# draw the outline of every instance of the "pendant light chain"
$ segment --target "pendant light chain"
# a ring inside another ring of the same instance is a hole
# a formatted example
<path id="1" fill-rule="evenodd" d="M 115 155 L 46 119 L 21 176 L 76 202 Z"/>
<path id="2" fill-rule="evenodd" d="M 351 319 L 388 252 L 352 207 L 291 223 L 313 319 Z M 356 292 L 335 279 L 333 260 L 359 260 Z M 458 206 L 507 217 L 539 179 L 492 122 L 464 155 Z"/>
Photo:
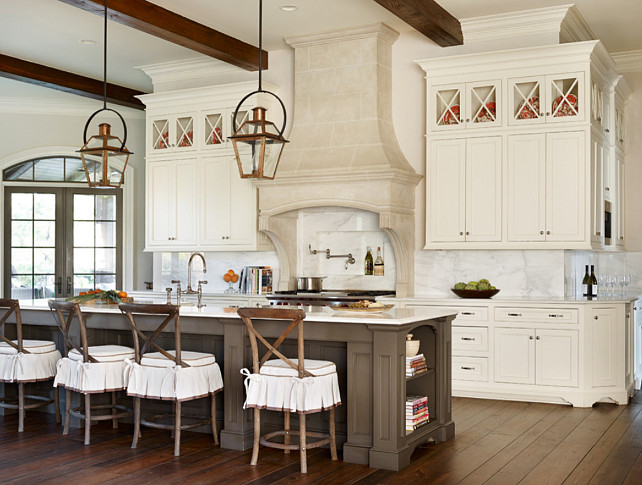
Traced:
<path id="1" fill-rule="evenodd" d="M 261 92 L 262 90 L 262 0 L 259 0 L 259 55 L 258 59 L 259 63 L 259 68 L 258 91 Z"/>
<path id="2" fill-rule="evenodd" d="M 103 109 L 107 109 L 107 0 L 104 0 L 104 53 L 103 51 L 104 56 L 104 60 L 103 65 L 104 69 L 103 88 L 103 99 L 104 103 L 103 105 Z"/>

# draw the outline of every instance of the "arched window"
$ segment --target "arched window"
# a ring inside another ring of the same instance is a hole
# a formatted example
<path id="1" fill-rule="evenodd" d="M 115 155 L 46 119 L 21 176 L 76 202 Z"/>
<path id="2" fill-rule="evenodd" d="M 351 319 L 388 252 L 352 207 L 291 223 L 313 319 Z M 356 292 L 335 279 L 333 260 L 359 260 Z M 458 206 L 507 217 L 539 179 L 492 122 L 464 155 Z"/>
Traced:
<path id="1" fill-rule="evenodd" d="M 3 170 L 4 194 L 4 297 L 23 299 L 73 296 L 80 292 L 99 288 L 104 290 L 122 288 L 122 189 L 88 189 L 81 159 L 73 157 L 47 157 L 20 162 Z"/>

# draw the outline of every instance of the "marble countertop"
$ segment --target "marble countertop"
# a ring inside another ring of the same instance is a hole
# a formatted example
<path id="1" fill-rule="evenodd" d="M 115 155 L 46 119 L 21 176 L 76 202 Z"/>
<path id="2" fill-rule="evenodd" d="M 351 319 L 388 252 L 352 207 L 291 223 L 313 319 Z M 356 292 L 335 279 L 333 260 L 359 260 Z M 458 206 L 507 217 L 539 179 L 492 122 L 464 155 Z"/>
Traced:
<path id="1" fill-rule="evenodd" d="M 399 325 L 411 324 L 417 322 L 449 316 L 458 314 L 457 312 L 442 308 L 392 308 L 377 313 L 363 312 L 348 312 L 331 309 L 327 307 L 306 307 L 306 322 L 353 323 Z M 180 315 L 185 317 L 214 318 L 238 318 L 236 309 L 210 305 L 200 308 L 192 306 L 180 306 Z M 20 306 L 23 311 L 30 310 L 49 311 L 48 299 L 38 299 L 36 300 L 20 300 Z M 82 311 L 86 313 L 106 313 L 121 314 L 117 305 L 81 305 Z M 149 299 L 139 303 L 165 303 L 165 301 Z"/>
<path id="2" fill-rule="evenodd" d="M 470 305 L 491 304 L 562 304 L 585 305 L 592 305 L 619 304 L 630 303 L 637 300 L 640 296 L 633 296 L 623 297 L 619 296 L 611 297 L 600 297 L 591 300 L 568 297 L 550 298 L 552 297 L 535 297 L 531 298 L 523 297 L 501 297 L 497 296 L 490 298 L 477 299 L 471 298 L 460 298 L 453 295 L 453 297 L 443 297 L 417 296 L 405 298 L 395 298 L 383 297 L 376 299 L 379 301 L 391 301 L 389 302 L 402 301 L 408 303 L 422 303 L 440 305 L 461 305 L 466 306 Z"/>

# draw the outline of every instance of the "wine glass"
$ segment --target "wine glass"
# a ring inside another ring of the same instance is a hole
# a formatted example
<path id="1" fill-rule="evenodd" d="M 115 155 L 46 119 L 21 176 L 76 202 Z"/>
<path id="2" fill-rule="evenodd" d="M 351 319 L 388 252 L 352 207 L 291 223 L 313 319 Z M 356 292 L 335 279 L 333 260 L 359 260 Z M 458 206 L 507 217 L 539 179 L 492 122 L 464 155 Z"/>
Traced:
<path id="1" fill-rule="evenodd" d="M 625 291 L 624 289 L 625 294 L 622 296 L 627 296 L 628 294 L 628 286 L 630 285 L 631 281 L 631 275 L 627 273 L 625 273 L 624 276 L 624 283 Z"/>
<path id="2" fill-rule="evenodd" d="M 615 289 L 617 282 L 617 277 L 614 275 L 608 275 L 609 294 L 611 298 L 614 298 L 615 294 Z"/>
<path id="3" fill-rule="evenodd" d="M 606 297 L 607 295 L 607 278 L 606 274 L 605 274 L 600 273 L 598 277 L 598 297 Z"/>
<path id="4" fill-rule="evenodd" d="M 625 295 L 624 290 L 626 278 L 625 274 L 622 274 L 618 276 L 618 284 L 620 287 L 620 291 L 622 298 Z"/>

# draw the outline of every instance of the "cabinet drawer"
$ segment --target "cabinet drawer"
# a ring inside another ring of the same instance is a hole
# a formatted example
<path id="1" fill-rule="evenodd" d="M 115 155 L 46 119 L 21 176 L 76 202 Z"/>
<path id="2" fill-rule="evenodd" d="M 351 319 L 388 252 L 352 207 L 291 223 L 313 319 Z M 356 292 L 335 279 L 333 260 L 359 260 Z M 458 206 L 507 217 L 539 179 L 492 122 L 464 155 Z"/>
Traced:
<path id="1" fill-rule="evenodd" d="M 488 351 L 488 331 L 487 327 L 470 327 L 452 326 L 452 346 L 453 352 L 462 351 Z"/>
<path id="2" fill-rule="evenodd" d="M 521 308 L 518 307 L 499 307 L 495 309 L 495 321 L 511 322 L 509 321 L 522 322 L 553 323 L 578 323 L 578 309 L 572 309 Z"/>
<path id="3" fill-rule="evenodd" d="M 433 308 L 448 309 L 459 313 L 453 322 L 472 321 L 488 321 L 488 307 L 466 307 L 450 305 L 436 305 L 416 303 L 409 303 L 405 305 L 408 308 Z"/>
<path id="4" fill-rule="evenodd" d="M 474 357 L 458 357 L 452 356 L 452 376 L 453 380 L 488 381 L 488 359 L 482 357 L 478 358 Z"/>

